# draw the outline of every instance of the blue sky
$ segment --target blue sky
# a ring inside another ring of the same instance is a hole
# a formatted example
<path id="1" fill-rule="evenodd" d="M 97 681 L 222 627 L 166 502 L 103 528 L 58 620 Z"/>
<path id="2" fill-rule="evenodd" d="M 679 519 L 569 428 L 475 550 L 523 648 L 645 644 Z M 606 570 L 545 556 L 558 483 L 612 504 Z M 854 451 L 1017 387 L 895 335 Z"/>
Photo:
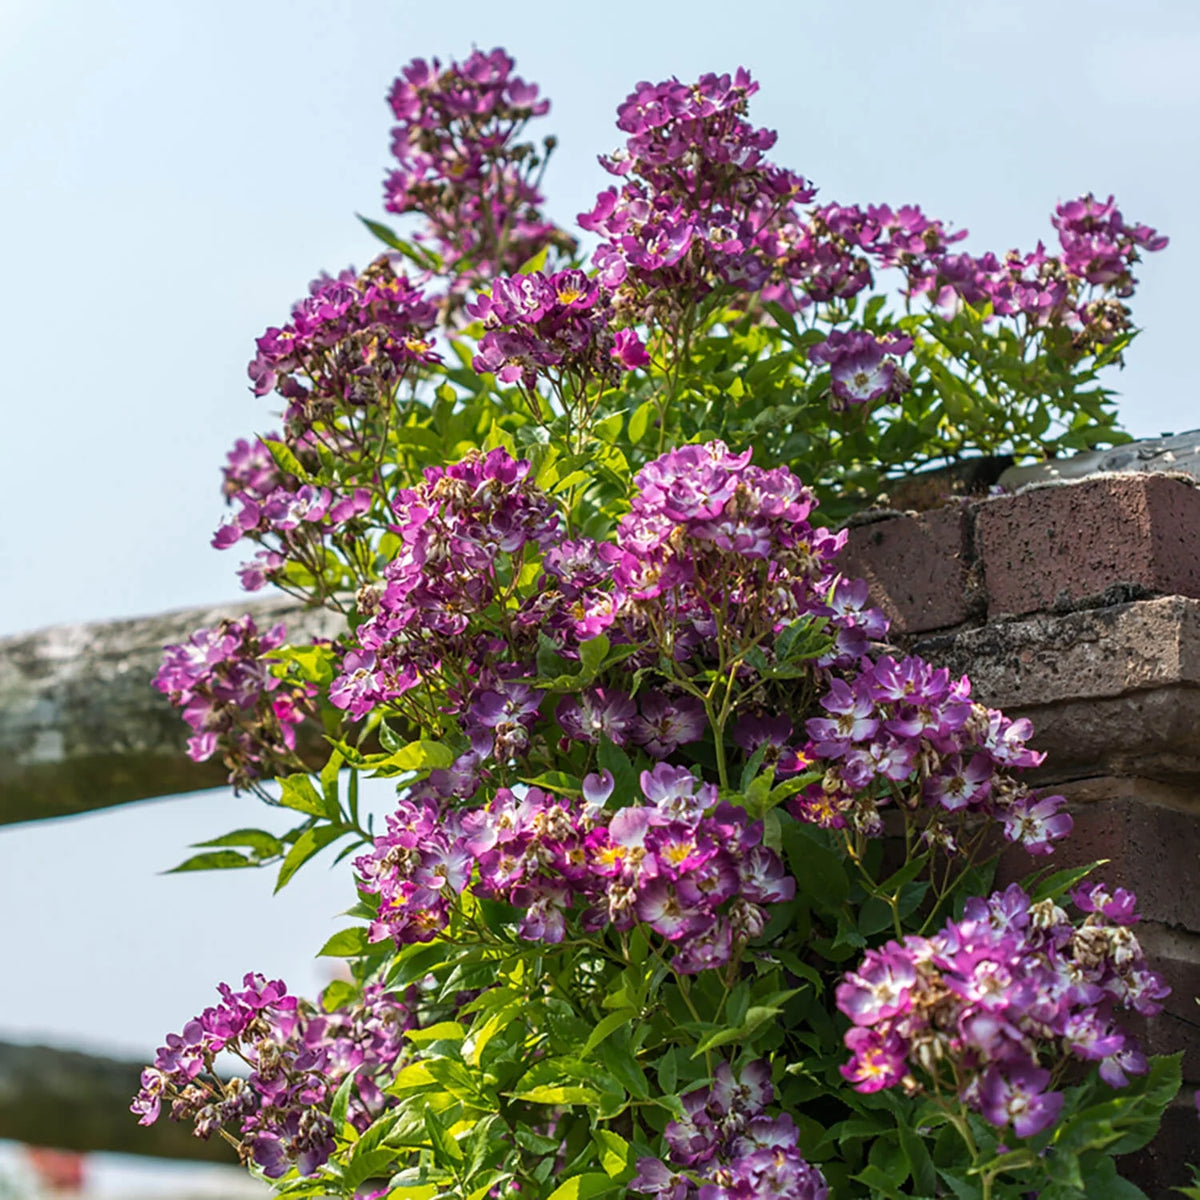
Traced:
<path id="1" fill-rule="evenodd" d="M 594 156 L 616 145 L 613 108 L 637 80 L 749 66 L 762 84 L 752 116 L 781 132 L 775 156 L 819 184 L 822 200 L 910 203 L 972 230 L 971 250 L 1025 248 L 1049 236 L 1053 205 L 1088 190 L 1116 194 L 1127 216 L 1171 235 L 1170 249 L 1144 262 L 1134 318 L 1147 329 L 1116 381 L 1124 424 L 1139 436 L 1200 426 L 1187 356 L 1195 344 L 1192 288 L 1200 265 L 1196 131 L 1200 124 L 1200 6 L 1190 3 L 996 3 L 790 0 L 749 5 L 615 1 L 602 5 L 459 3 L 451 7 L 394 0 L 210 0 L 203 4 L 118 0 L 0 0 L 0 231 L 6 518 L 0 525 L 0 636 L 63 621 L 108 618 L 238 598 L 233 559 L 207 546 L 221 513 L 218 467 L 233 439 L 271 426 L 270 405 L 249 395 L 244 370 L 258 333 L 280 320 L 316 273 L 367 262 L 376 248 L 353 214 L 377 215 L 390 126 L 383 96 L 407 59 L 504 44 L 551 99 L 560 148 L 547 180 L 551 213 L 567 224 L 607 181 Z M 0 1034 L 145 1050 L 207 1002 L 216 980 L 260 968 L 312 989 L 319 976 L 309 957 L 348 900 L 346 882 L 317 868 L 273 902 L 266 877 L 156 877 L 194 841 L 261 818 L 251 801 L 210 794 L 44 825 L 0 829 L 0 897 L 8 984 L 0 993 Z"/>

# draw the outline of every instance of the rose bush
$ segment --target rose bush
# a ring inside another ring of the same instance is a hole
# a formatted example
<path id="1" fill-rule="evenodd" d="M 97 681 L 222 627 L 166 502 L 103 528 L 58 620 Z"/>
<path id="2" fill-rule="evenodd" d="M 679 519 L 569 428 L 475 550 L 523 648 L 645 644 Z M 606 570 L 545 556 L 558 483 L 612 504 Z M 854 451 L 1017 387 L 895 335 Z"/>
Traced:
<path id="1" fill-rule="evenodd" d="M 1121 1023 L 1124 1013 L 1154 1014 L 1167 992 L 1138 947 L 1134 896 L 1044 862 L 1072 826 L 1061 799 L 1029 788 L 1031 727 L 979 703 L 968 681 L 887 644 L 887 622 L 839 566 L 839 519 L 880 499 L 896 472 L 973 453 L 1047 453 L 1121 439 L 1100 373 L 1128 347 L 1135 263 L 1166 240 L 1091 195 L 1057 207 L 1058 250 L 974 256 L 956 248 L 964 235 L 913 206 L 815 204 L 816 188 L 769 158 L 776 135 L 749 122 L 749 73 L 640 84 L 617 111 L 625 146 L 600 161 L 617 181 L 578 222 L 595 244 L 589 257 L 542 213 L 542 175 L 555 139 L 522 140 L 549 106 L 500 50 L 448 64 L 415 60 L 392 87 L 394 168 L 385 180 L 386 209 L 418 221 L 409 238 L 367 221 L 389 250 L 362 271 L 320 277 L 286 322 L 258 339 L 252 390 L 282 400 L 279 432 L 236 443 L 223 474 L 232 511 L 213 544 L 253 547 L 240 577 L 345 615 L 337 640 L 300 645 L 243 617 L 169 648 L 156 683 L 185 713 L 193 758 L 223 757 L 233 784 L 301 817 L 285 837 L 250 828 L 216 838 L 183 868 L 279 865 L 279 886 L 329 846 L 352 859 L 355 922 L 322 948 L 350 966 L 313 1004 L 254 974 L 166 1040 L 133 1107 L 145 1123 L 163 1112 L 233 1141 L 245 1162 L 289 1196 L 600 1197 L 1028 1196 L 1133 1196 L 1113 1157 L 1146 1143 L 1179 1084 L 1178 1059 L 1149 1061 Z M 380 830 L 361 818 L 359 780 L 392 780 L 397 799 Z M 1011 842 L 1031 854 L 1026 882 L 990 891 L 997 852 Z"/>

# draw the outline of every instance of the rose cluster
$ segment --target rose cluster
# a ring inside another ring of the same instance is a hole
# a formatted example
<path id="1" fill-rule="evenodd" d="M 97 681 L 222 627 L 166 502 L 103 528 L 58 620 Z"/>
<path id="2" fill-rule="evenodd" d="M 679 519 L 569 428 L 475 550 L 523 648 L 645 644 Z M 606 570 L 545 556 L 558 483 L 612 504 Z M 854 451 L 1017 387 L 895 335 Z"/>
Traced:
<path id="1" fill-rule="evenodd" d="M 452 683 L 460 682 L 452 670 L 457 665 L 474 678 L 488 664 L 512 651 L 505 637 L 513 622 L 505 601 L 516 592 L 527 544 L 545 550 L 556 532 L 559 517 L 554 505 L 529 477 L 529 464 L 498 448 L 486 454 L 473 452 L 452 467 L 427 467 L 423 484 L 397 493 L 392 505 L 400 547 L 384 570 L 383 587 L 361 591 L 358 610 L 367 618 L 357 629 L 357 647 L 348 654 L 330 692 L 331 703 L 358 718 L 384 703 L 398 699 L 420 682 L 448 673 Z"/>
<path id="2" fill-rule="evenodd" d="M 273 674 L 264 656 L 287 641 L 283 623 L 261 633 L 250 615 L 237 619 L 224 619 L 215 627 L 195 631 L 187 642 L 165 646 L 163 660 L 152 684 L 183 712 L 184 719 L 194 731 L 188 742 L 188 756 L 198 762 L 206 761 L 219 751 L 230 770 L 230 782 L 239 788 L 256 779 L 271 776 L 284 764 L 295 765 L 296 728 L 313 709 L 314 685 L 290 681 Z"/>
<path id="3" fill-rule="evenodd" d="M 1069 1059 L 1098 1063 L 1101 1078 L 1115 1088 L 1148 1068 L 1135 1039 L 1114 1022 L 1118 1007 L 1152 1016 L 1170 991 L 1148 966 L 1131 926 L 1137 921 L 1134 896 L 1120 888 L 1110 892 L 1099 884 L 1082 885 L 1073 894 L 1074 907 L 1086 917 L 1078 924 L 1051 898 L 1035 902 L 1016 884 L 986 899 L 969 899 L 960 921 L 952 921 L 931 938 L 912 936 L 868 952 L 858 969 L 847 975 L 837 990 L 837 1005 L 853 1023 L 845 1038 L 853 1057 L 842 1073 L 863 1093 L 901 1084 L 910 1091 L 929 1087 L 954 1093 L 991 1123 L 1026 1138 L 1054 1123 L 1065 1098 L 1056 1088 Z"/>
<path id="4" fill-rule="evenodd" d="M 355 532 L 372 503 L 371 489 L 357 486 L 341 494 L 323 486 L 305 483 L 278 468 L 266 442 L 258 438 L 252 443 L 240 438 L 226 460 L 224 489 L 228 502 L 238 504 L 238 511 L 222 523 L 211 540 L 216 549 L 226 549 L 245 539 L 264 547 L 237 569 L 244 588 L 249 591 L 261 590 L 289 560 L 304 564 L 319 576 L 326 565 L 325 542 L 332 534 Z M 313 455 L 315 435 L 308 430 L 289 448 L 299 462 Z M 269 440 L 279 442 L 277 434 Z"/>
<path id="5" fill-rule="evenodd" d="M 517 933 L 528 940 L 562 942 L 572 911 L 586 931 L 610 925 L 621 931 L 643 922 L 673 946 L 672 967 L 682 975 L 725 965 L 739 945 L 761 933 L 766 923 L 765 906 L 792 898 L 796 885 L 775 853 L 762 845 L 762 825 L 734 806 L 719 803 L 715 786 L 699 782 L 689 770 L 663 763 L 640 775 L 646 803 L 604 808 L 613 791 L 613 777 L 606 772 L 585 779 L 582 803 L 531 787 L 521 796 L 501 787 L 486 807 L 466 812 L 444 809 L 432 798 L 403 800 L 371 852 L 355 861 L 361 890 L 380 899 L 369 936 L 404 943 L 429 940 L 446 927 L 458 897 L 472 884 L 475 895 L 507 902 L 521 911 Z"/>
<path id="6" fill-rule="evenodd" d="M 672 450 L 644 467 L 636 477 L 631 512 L 621 519 L 611 566 L 619 613 L 646 620 L 667 634 L 668 646 L 674 636 L 711 639 L 725 622 L 747 640 L 774 630 L 802 615 L 818 612 L 837 579 L 832 564 L 847 535 L 811 526 L 807 519 L 816 504 L 813 494 L 787 468 L 763 469 L 751 465 L 751 450 L 735 455 L 720 440 Z"/>
<path id="7" fill-rule="evenodd" d="M 1029 254 L 1011 250 L 1001 258 L 990 252 L 977 257 L 969 254 L 915 254 L 905 259 L 909 295 L 928 294 L 943 313 L 953 313 L 962 302 L 977 307 L 988 305 L 997 317 L 1022 317 L 1030 328 L 1058 327 L 1069 334 L 1074 352 L 1087 353 L 1111 342 L 1129 328 L 1129 309 L 1121 302 L 1132 295 L 1137 281 L 1131 272 L 1142 251 L 1154 252 L 1165 248 L 1169 240 L 1147 226 L 1126 224 L 1112 197 L 1102 204 L 1091 193 L 1058 206 L 1051 222 L 1059 234 L 1060 254 L 1049 253 L 1041 243 Z"/>
<path id="8" fill-rule="evenodd" d="M 257 341 L 257 354 L 248 369 L 255 395 L 265 395 L 275 390 L 289 402 L 285 415 L 291 435 L 299 434 L 317 421 L 328 422 L 338 410 L 388 404 L 398 382 L 413 365 L 440 361 L 429 335 L 437 318 L 434 306 L 404 275 L 397 275 L 386 257 L 376 258 L 361 275 L 348 268 L 335 277 L 322 276 L 310 285 L 310 295 L 294 306 L 289 323 L 268 329 Z"/>
<path id="9" fill-rule="evenodd" d="M 922 804 L 940 814 L 981 814 L 1003 823 L 1003 836 L 1036 854 L 1051 853 L 1053 842 L 1066 836 L 1073 826 L 1061 796 L 1037 797 L 1007 773 L 1039 765 L 1045 756 L 1026 745 L 1033 728 L 1027 719 L 1015 721 L 972 700 L 969 679 L 952 680 L 947 669 L 935 669 L 916 655 L 898 660 L 885 655 L 874 661 L 864 656 L 855 672 L 833 678 L 819 702 L 827 715 L 808 719 L 805 756 L 828 764 L 823 779 L 804 790 L 790 804 L 796 818 L 836 829 L 850 824 L 871 835 L 883 830 L 880 806 L 896 801 L 915 807 Z"/>
<path id="10" fill-rule="evenodd" d="M 462 62 L 443 67 L 437 59 L 411 61 L 394 82 L 388 101 L 397 123 L 392 132 L 392 152 L 399 165 L 385 178 L 385 207 L 393 213 L 421 213 L 427 224 L 417 239 L 431 242 L 440 258 L 439 270 L 452 278 L 452 289 L 460 291 L 501 274 L 513 273 L 548 244 L 570 252 L 575 242 L 541 213 L 540 175 L 554 142 L 548 138 L 541 156 L 533 145 L 518 140 L 529 121 L 548 112 L 550 102 L 538 98 L 538 88 L 513 73 L 514 61 L 501 49 L 474 52 Z"/>
<path id="11" fill-rule="evenodd" d="M 579 215 L 580 226 L 604 238 L 593 259 L 603 283 L 616 291 L 617 308 L 629 307 L 642 319 L 666 318 L 677 325 L 680 311 L 718 283 L 757 293 L 792 310 L 850 300 L 873 284 L 875 270 L 901 270 L 907 299 L 924 296 L 945 314 L 962 305 L 989 306 L 996 317 L 1022 318 L 1030 329 L 1061 328 L 1075 353 L 1086 353 L 1113 340 L 1128 327 L 1129 313 L 1120 301 L 1133 293 L 1131 268 L 1142 251 L 1160 251 L 1168 241 L 1145 225 L 1128 225 L 1111 199 L 1103 203 L 1090 194 L 1059 206 L 1053 219 L 1063 251 L 976 255 L 952 251 L 968 231 L 950 229 L 915 206 L 821 204 L 803 210 L 816 191 L 803 177 L 775 165 L 766 156 L 776 141 L 774 132 L 752 126 L 744 117 L 757 85 L 743 68 L 733 76 L 706 75 L 690 86 L 674 78 L 657 84 L 641 83 L 619 108 L 617 126 L 629 135 L 624 148 L 600 162 L 625 182 L 600 194 L 592 211 Z M 859 402 L 859 394 L 833 389 L 834 405 Z"/>
<path id="12" fill-rule="evenodd" d="M 803 178 L 770 162 L 765 156 L 776 140 L 775 132 L 752 126 L 745 118 L 748 100 L 758 87 L 743 68 L 733 76 L 708 74 L 691 86 L 674 79 L 657 84 L 641 83 L 619 109 L 617 126 L 629 136 L 623 150 L 600 160 L 606 169 L 626 182 L 601 194 L 591 212 L 579 215 L 580 226 L 604 238 L 593 260 L 606 287 L 624 287 L 624 298 L 641 309 L 663 303 L 669 308 L 693 301 L 718 284 L 726 282 L 755 292 L 769 283 L 772 268 L 762 246 L 777 234 L 780 215 L 811 199 L 815 192 Z"/>
<path id="13" fill-rule="evenodd" d="M 809 525 L 813 497 L 787 469 L 763 470 L 716 442 L 671 451 L 639 472 L 631 513 L 621 521 L 615 544 L 560 538 L 555 504 L 529 480 L 527 464 L 498 449 L 428 473 L 424 485 L 398 494 L 394 505 L 401 548 L 384 570 L 385 586 L 360 592 L 359 609 L 365 619 L 331 689 L 331 702 L 358 719 L 383 702 L 396 705 L 420 681 L 444 684 L 446 711 L 455 713 L 472 748 L 440 779 L 439 798 L 471 798 L 489 757 L 504 764 L 530 746 L 546 695 L 527 680 L 539 636 L 547 638 L 566 659 L 578 659 L 582 643 L 605 633 L 637 662 L 656 645 L 670 646 L 680 676 L 642 685 L 636 702 L 622 687 L 601 683 L 569 694 L 556 705 L 556 735 L 568 743 L 634 745 L 660 760 L 707 733 L 707 716 L 690 678 L 696 664 L 734 655 L 747 642 L 769 657 L 777 633 L 799 617 L 820 619 L 833 643 L 821 666 L 852 665 L 887 628 L 879 613 L 867 607 L 866 585 L 838 578 L 833 560 L 845 537 Z M 543 554 L 540 573 L 520 586 L 528 546 Z"/>
<path id="14" fill-rule="evenodd" d="M 670 1152 L 668 1162 L 646 1156 L 637 1160 L 638 1174 L 629 1185 L 632 1190 L 664 1200 L 750 1200 L 757 1197 L 777 1197 L 781 1200 L 825 1200 L 829 1190 L 820 1170 L 806 1161 L 798 1148 L 798 1129 L 786 1113 L 772 1118 L 764 1110 L 775 1099 L 769 1065 L 761 1060 L 746 1064 L 736 1076 L 727 1062 L 717 1065 L 712 1086 L 695 1090 L 682 1097 L 685 1117 L 669 1122 L 663 1134 Z"/>
<path id="15" fill-rule="evenodd" d="M 1144 224 L 1133 226 L 1126 222 L 1111 195 L 1104 203 L 1089 194 L 1058 206 L 1051 222 L 1059 234 L 1063 266 L 1067 272 L 1086 280 L 1089 284 L 1110 288 L 1119 299 L 1131 296 L 1136 281 L 1131 274 L 1131 268 L 1139 259 L 1138 250 L 1154 252 L 1167 247 L 1168 239 Z"/>
<path id="16" fill-rule="evenodd" d="M 769 644 L 773 633 L 801 616 L 820 616 L 828 622 L 839 660 L 852 661 L 883 628 L 882 619 L 865 611 L 866 590 L 839 582 L 833 563 L 847 535 L 812 526 L 807 519 L 816 503 L 812 494 L 786 467 L 768 470 L 750 465 L 751 451 L 734 455 L 720 440 L 673 449 L 644 467 L 635 478 L 630 513 L 620 520 L 614 544 L 585 540 L 563 541 L 546 553 L 541 591 L 523 609 L 569 655 L 580 641 L 604 633 L 620 643 L 667 649 L 677 661 L 718 657 L 718 641 Z"/>
<path id="17" fill-rule="evenodd" d="M 235 1130 L 242 1161 L 253 1161 L 268 1178 L 277 1179 L 294 1167 L 302 1175 L 313 1175 L 332 1153 L 336 1132 L 329 1108 L 342 1079 L 355 1072 L 355 1089 L 347 1109 L 347 1118 L 361 1134 L 389 1103 L 382 1090 L 402 1060 L 404 1032 L 416 1024 L 406 1002 L 375 984 L 366 986 L 358 1003 L 326 1013 L 315 1012 L 287 993 L 285 984 L 248 973 L 239 992 L 219 984 L 222 1001 L 186 1024 L 181 1034 L 171 1034 L 141 1078 L 142 1086 L 131 1107 L 144 1125 L 157 1121 L 164 1101 L 169 1102 L 172 1120 L 194 1120 L 196 1136 L 207 1139 L 215 1132 Z M 221 1082 L 214 1072 L 214 1059 L 224 1051 L 249 1068 L 249 1075 Z"/>
<path id="18" fill-rule="evenodd" d="M 571 382 L 573 392 L 582 393 L 590 381 L 615 383 L 622 372 L 649 364 L 645 348 L 632 330 L 611 331 L 611 302 L 608 292 L 581 270 L 567 270 L 548 276 L 538 272 L 492 280 L 491 291 L 467 306 L 467 313 L 482 322 L 486 331 L 472 363 L 477 373 L 495 373 L 502 382 L 519 381 L 531 392 L 540 376 L 550 375 L 562 394 L 564 382 Z"/>

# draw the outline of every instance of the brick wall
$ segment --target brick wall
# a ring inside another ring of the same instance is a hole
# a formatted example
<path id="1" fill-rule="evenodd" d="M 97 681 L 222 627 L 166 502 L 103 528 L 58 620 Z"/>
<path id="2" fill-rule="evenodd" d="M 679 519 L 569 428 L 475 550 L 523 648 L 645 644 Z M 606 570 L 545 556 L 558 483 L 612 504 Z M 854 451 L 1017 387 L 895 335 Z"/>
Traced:
<path id="1" fill-rule="evenodd" d="M 1142 1023 L 1139 1031 L 1150 1052 L 1184 1051 L 1184 1095 L 1152 1146 L 1121 1161 L 1122 1171 L 1153 1197 L 1169 1197 L 1173 1186 L 1191 1182 L 1186 1163 L 1200 1164 L 1200 1126 L 1190 1099 L 1200 1080 L 1200 829 L 1200 492 L 1192 479 L 1125 473 L 1032 488 L 1015 495 L 967 501 L 923 513 L 883 514 L 853 527 L 844 560 L 847 573 L 866 577 L 900 644 L 971 678 L 979 699 L 1035 722 L 1034 745 L 1049 755 L 1035 780 L 1067 795 L 1076 824 L 1073 836 L 1057 853 L 1056 866 L 1110 859 L 1102 874 L 1108 882 L 1137 890 L 1144 916 L 1137 935 L 1174 990 L 1163 1014 Z M 1017 879 L 1039 864 L 1012 850 L 1002 862 L 1002 877 Z"/>

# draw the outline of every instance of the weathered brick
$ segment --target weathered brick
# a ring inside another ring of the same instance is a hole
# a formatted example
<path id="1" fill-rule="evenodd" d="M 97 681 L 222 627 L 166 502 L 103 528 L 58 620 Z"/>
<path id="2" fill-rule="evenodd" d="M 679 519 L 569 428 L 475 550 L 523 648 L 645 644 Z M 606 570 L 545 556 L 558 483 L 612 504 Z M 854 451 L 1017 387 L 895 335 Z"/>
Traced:
<path id="1" fill-rule="evenodd" d="M 1034 720 L 1034 745 L 1050 756 L 1038 778 L 1052 780 L 1096 774 L 1150 775 L 1162 778 L 1200 775 L 1200 601 L 1183 597 L 1166 597 L 1064 614 L 1043 614 L 915 640 L 911 649 L 930 660 L 971 678 L 974 695 L 985 703 Z"/>
<path id="2" fill-rule="evenodd" d="M 967 507 L 960 504 L 920 514 L 899 515 L 852 528 L 845 550 L 839 560 L 839 568 L 848 575 L 867 580 L 873 602 L 891 619 L 895 633 L 910 634 L 959 626 L 982 608 L 973 601 L 970 574 L 971 514 Z"/>
<path id="3" fill-rule="evenodd" d="M 1099 595 L 1115 584 L 1136 585 L 1150 592 L 1200 597 L 1200 491 L 1190 483 L 1162 476 L 1106 476 L 1076 483 L 1042 488 L 980 504 L 976 512 L 975 545 L 983 565 L 989 615 L 1029 613 Z"/>
<path id="4" fill-rule="evenodd" d="M 1168 686 L 1119 696 L 1059 703 L 1040 707 L 1005 708 L 1009 716 L 1026 716 L 1032 720 L 1035 732 L 1030 744 L 1047 754 L 1046 764 L 1030 777 L 1041 783 L 1055 782 L 1093 772 L 1170 779 L 1200 774 L 1200 689 L 1189 686 Z"/>
<path id="5" fill-rule="evenodd" d="M 1114 696 L 1177 684 L 1200 684 L 1200 601 L 1172 596 L 1060 614 L 1043 614 L 920 639 L 912 644 L 913 651 L 957 673 L 969 673 L 977 695 L 992 706 L 1020 708 Z"/>

